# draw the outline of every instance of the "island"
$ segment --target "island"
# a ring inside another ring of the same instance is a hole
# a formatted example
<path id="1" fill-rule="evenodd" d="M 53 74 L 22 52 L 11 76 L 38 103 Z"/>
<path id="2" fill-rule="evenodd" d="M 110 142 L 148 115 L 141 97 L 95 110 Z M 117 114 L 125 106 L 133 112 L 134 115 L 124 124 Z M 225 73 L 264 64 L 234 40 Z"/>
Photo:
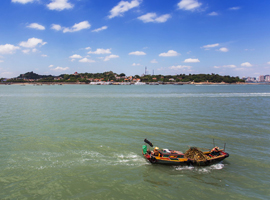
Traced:
<path id="1" fill-rule="evenodd" d="M 139 83 L 152 85 L 167 84 L 183 85 L 184 84 L 242 84 L 246 82 L 238 77 L 233 77 L 228 75 L 222 76 L 214 73 L 210 74 L 193 74 L 159 75 L 155 75 L 145 74 L 141 75 L 127 76 L 123 73 L 118 74 L 111 71 L 100 73 L 78 73 L 76 72 L 72 74 L 62 74 L 58 76 L 48 75 L 40 75 L 32 71 L 24 74 L 21 74 L 17 77 L 6 79 L 8 78 L 1 78 L 0 80 L 1 84 L 64 84 L 81 84 L 104 85 L 130 85 Z"/>

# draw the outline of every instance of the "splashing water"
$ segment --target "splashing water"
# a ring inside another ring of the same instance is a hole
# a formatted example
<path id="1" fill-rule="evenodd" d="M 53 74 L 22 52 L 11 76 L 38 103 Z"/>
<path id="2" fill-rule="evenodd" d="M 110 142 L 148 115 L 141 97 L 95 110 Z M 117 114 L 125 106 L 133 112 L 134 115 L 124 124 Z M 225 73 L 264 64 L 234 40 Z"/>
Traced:
<path id="1" fill-rule="evenodd" d="M 219 164 L 215 164 L 210 166 L 201 167 L 197 166 L 179 166 L 175 167 L 175 170 L 180 171 L 189 170 L 193 172 L 202 173 L 210 173 L 215 170 L 219 170 L 223 169 L 225 165 L 221 163 L 217 163 Z"/>

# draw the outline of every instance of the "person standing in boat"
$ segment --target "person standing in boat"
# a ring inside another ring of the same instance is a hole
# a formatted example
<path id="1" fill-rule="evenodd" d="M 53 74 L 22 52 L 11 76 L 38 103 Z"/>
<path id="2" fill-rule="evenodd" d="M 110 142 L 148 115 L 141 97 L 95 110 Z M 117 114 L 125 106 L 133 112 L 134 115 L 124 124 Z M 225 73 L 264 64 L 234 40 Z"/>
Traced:
<path id="1" fill-rule="evenodd" d="M 211 155 L 215 156 L 219 156 L 220 155 L 219 148 L 220 147 L 215 146 L 217 147 L 214 147 L 211 151 Z"/>
<path id="2" fill-rule="evenodd" d="M 157 147 L 154 148 L 154 154 L 153 152 L 154 156 L 159 156 L 159 148 Z"/>

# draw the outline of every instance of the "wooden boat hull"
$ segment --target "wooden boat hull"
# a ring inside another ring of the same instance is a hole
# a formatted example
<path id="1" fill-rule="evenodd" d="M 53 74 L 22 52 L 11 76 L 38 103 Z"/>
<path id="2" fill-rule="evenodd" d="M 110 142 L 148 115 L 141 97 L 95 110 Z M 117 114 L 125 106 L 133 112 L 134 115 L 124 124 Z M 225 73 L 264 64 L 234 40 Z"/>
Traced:
<path id="1" fill-rule="evenodd" d="M 212 156 L 214 157 L 209 156 L 209 158 L 205 161 L 197 162 L 194 160 L 189 159 L 184 157 L 178 158 L 174 155 L 168 157 L 156 156 L 151 155 L 148 153 L 144 154 L 143 152 L 143 155 L 149 162 L 153 164 L 172 165 L 191 166 L 189 165 L 198 166 L 206 166 L 218 163 L 225 159 L 225 158 L 229 157 L 229 154 L 225 152 L 221 151 L 219 156 Z M 205 154 L 209 154 L 211 152 L 204 152 Z"/>

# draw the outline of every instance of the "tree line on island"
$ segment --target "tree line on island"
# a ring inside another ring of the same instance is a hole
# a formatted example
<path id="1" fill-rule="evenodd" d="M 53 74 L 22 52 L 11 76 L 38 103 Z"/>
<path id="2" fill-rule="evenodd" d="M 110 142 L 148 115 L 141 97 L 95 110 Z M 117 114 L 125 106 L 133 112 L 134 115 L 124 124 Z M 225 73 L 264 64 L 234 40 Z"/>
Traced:
<path id="1" fill-rule="evenodd" d="M 101 81 L 110 82 L 137 82 L 137 81 L 149 83 L 152 82 L 160 82 L 158 83 L 167 82 L 196 82 L 196 83 L 200 82 L 219 83 L 223 82 L 226 83 L 230 83 L 243 82 L 245 81 L 239 78 L 240 77 L 222 76 L 214 73 L 210 74 L 191 74 L 185 75 L 187 74 L 165 75 L 143 75 L 127 76 L 123 73 L 118 74 L 111 71 L 107 72 L 101 73 L 79 73 L 75 72 L 74 74 L 62 74 L 58 76 L 48 75 L 40 75 L 33 72 L 28 72 L 24 74 L 20 74 L 17 78 L 5 79 L 6 82 L 20 83 L 37 82 L 67 82 L 74 83 L 78 82 L 87 84 L 91 82 L 97 82 Z M 5 80 L 1 78 L 1 82 Z"/>

